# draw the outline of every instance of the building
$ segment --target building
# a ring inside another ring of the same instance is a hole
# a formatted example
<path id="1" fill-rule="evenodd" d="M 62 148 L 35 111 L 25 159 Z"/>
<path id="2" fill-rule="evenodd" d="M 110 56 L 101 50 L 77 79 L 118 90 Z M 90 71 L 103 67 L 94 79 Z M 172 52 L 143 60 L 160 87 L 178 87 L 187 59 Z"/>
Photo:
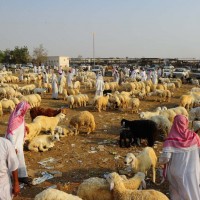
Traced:
<path id="1" fill-rule="evenodd" d="M 69 57 L 63 56 L 48 56 L 47 58 L 46 65 L 51 66 L 56 66 L 69 67 Z"/>

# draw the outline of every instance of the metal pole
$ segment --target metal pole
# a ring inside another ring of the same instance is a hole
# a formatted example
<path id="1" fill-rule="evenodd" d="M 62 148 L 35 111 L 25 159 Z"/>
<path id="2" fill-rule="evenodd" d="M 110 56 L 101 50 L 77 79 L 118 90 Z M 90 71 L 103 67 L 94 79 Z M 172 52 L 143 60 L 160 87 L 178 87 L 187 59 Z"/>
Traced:
<path id="1" fill-rule="evenodd" d="M 94 31 L 93 34 L 93 64 L 95 67 L 95 44 Z"/>

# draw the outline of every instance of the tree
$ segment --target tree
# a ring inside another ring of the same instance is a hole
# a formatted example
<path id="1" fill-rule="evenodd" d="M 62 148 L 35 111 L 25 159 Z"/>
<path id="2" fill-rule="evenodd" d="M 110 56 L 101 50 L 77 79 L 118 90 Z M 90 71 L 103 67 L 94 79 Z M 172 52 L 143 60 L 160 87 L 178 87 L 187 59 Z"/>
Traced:
<path id="1" fill-rule="evenodd" d="M 4 52 L 0 50 L 0 63 L 3 63 L 5 59 L 5 53 Z"/>
<path id="2" fill-rule="evenodd" d="M 34 49 L 33 52 L 33 56 L 35 64 L 40 65 L 41 65 L 43 62 L 44 64 L 47 59 L 47 51 L 43 46 L 41 43 L 39 47 Z"/>
<path id="3" fill-rule="evenodd" d="M 26 46 L 19 48 L 17 45 L 14 50 L 10 52 L 11 58 L 12 63 L 25 64 L 29 62 L 30 61 L 30 57 L 28 49 Z"/>

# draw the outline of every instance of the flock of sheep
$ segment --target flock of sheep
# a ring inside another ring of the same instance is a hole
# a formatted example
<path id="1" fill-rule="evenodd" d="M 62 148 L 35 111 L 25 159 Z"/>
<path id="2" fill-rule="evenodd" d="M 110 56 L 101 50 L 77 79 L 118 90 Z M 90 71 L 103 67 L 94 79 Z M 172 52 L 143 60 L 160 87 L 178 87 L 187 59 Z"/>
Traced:
<path id="1" fill-rule="evenodd" d="M 159 78 L 159 84 L 154 85 L 150 79 L 144 82 L 135 80 L 128 78 L 125 83 L 120 84 L 111 81 L 105 82 L 104 96 L 94 96 L 90 99 L 87 94 L 80 93 L 82 89 L 95 90 L 95 74 L 91 72 L 79 72 L 74 79 L 72 88 L 66 87 L 67 83 L 66 77 L 62 78 L 59 85 L 59 93 L 69 108 L 61 108 L 57 110 L 50 108 L 40 108 L 44 93 L 51 93 L 52 89 L 50 83 L 43 83 L 42 78 L 40 74 L 26 74 L 22 84 L 19 84 L 19 78 L 9 73 L 2 75 L 0 86 L 0 115 L 2 116 L 7 111 L 14 111 L 15 105 L 22 101 L 27 101 L 31 106 L 30 114 L 32 122 L 26 124 L 28 133 L 25 139 L 28 145 L 28 149 L 35 152 L 42 151 L 42 152 L 54 147 L 54 143 L 65 136 L 77 135 L 84 128 L 87 134 L 95 131 L 96 127 L 95 118 L 91 112 L 87 111 L 81 111 L 77 114 L 71 117 L 68 124 L 64 126 L 59 125 L 61 122 L 66 120 L 68 109 L 72 109 L 76 108 L 89 106 L 95 111 L 101 112 L 102 110 L 115 109 L 132 113 L 135 112 L 141 120 L 149 120 L 156 124 L 156 128 L 159 130 L 159 134 L 163 134 L 166 137 L 172 125 L 174 117 L 178 114 L 186 115 L 192 121 L 191 128 L 196 131 L 200 129 L 200 108 L 198 106 L 200 102 L 200 88 L 195 87 L 190 91 L 180 97 L 179 106 L 174 108 L 158 107 L 154 112 L 146 111 L 140 112 L 141 101 L 148 101 L 149 99 L 162 102 L 169 102 L 178 88 L 182 87 L 182 83 L 180 79 Z M 131 153 L 127 154 L 124 161 L 127 166 L 135 173 L 135 176 L 129 179 L 122 175 L 120 175 L 115 172 L 105 175 L 105 178 L 94 177 L 83 181 L 78 188 L 77 196 L 71 195 L 55 189 L 48 189 L 35 196 L 35 200 L 54 199 L 60 199 L 107 200 L 114 199 L 118 200 L 135 199 L 158 199 L 163 200 L 168 198 L 160 192 L 155 190 L 138 190 L 142 184 L 145 189 L 145 176 L 147 171 L 152 167 L 153 177 L 152 181 L 156 183 L 156 171 L 157 157 L 153 149 L 153 144 L 152 147 L 147 147 L 137 156 Z M 132 133 L 134 139 L 141 136 L 136 136 Z M 148 131 L 144 137 L 147 139 Z M 113 189 L 113 193 L 109 192 Z M 140 133 L 139 129 L 136 130 Z"/>

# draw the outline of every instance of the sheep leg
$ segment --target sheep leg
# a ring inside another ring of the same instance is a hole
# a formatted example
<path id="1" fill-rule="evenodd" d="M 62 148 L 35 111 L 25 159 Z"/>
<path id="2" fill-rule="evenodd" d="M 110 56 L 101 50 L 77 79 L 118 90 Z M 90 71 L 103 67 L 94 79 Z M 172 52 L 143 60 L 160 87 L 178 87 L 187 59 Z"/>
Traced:
<path id="1" fill-rule="evenodd" d="M 155 183 L 156 172 L 155 167 L 156 166 L 152 166 L 153 179 L 153 183 Z"/>
<path id="2" fill-rule="evenodd" d="M 92 128 L 88 127 L 88 131 L 87 134 L 89 135 L 91 133 L 91 129 Z"/>

